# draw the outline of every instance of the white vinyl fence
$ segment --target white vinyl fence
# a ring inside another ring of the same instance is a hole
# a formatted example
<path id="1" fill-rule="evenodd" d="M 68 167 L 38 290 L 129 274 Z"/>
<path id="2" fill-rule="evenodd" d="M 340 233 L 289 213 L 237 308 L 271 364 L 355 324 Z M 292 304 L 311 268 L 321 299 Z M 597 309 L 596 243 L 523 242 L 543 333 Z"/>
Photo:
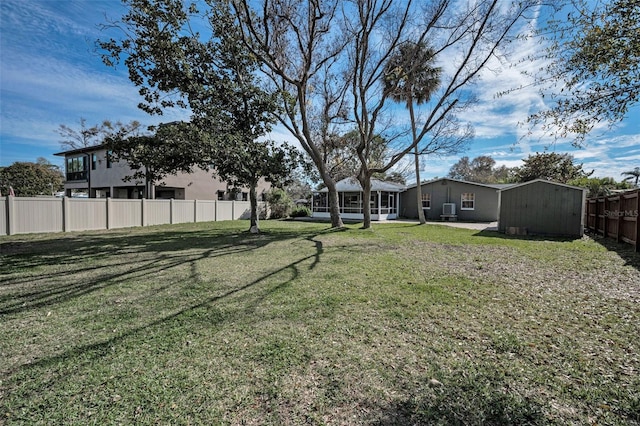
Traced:
<path id="1" fill-rule="evenodd" d="M 246 201 L 188 200 L 150 200 L 112 199 L 54 198 L 14 197 L 0 197 L 0 235 L 98 230 L 154 225 L 246 219 L 250 218 L 250 202 Z M 259 210 L 264 210 L 264 203 L 259 203 Z"/>

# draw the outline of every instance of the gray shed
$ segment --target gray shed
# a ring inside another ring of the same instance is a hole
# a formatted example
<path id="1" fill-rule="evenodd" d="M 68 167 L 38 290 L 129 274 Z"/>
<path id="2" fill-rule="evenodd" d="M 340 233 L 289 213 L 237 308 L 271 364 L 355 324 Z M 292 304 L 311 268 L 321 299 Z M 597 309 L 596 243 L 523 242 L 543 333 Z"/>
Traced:
<path id="1" fill-rule="evenodd" d="M 583 235 L 586 189 L 578 187 L 537 179 L 500 190 L 500 203 L 498 223 L 498 231 L 505 233 L 523 235 L 536 235 L 579 237 Z"/>

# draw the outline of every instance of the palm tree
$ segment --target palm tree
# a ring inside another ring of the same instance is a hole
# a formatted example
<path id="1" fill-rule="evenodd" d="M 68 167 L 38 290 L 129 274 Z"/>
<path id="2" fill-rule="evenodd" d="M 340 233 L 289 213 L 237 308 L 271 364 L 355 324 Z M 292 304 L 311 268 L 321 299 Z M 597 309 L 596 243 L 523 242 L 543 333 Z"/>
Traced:
<path id="1" fill-rule="evenodd" d="M 634 186 L 638 187 L 638 183 L 640 179 L 640 167 L 635 167 L 634 169 L 630 171 L 622 172 L 621 175 L 626 176 L 628 177 L 622 180 L 626 181 L 634 181 Z"/>
<path id="2" fill-rule="evenodd" d="M 410 114 L 413 141 L 415 145 L 414 149 L 416 180 L 417 184 L 416 193 L 416 198 L 418 209 L 418 217 L 421 224 L 426 223 L 422 205 L 419 164 L 419 158 L 420 152 L 417 139 L 417 127 L 414 107 L 414 103 L 418 105 L 428 102 L 432 94 L 436 91 L 440 84 L 442 69 L 433 65 L 435 54 L 433 49 L 421 41 L 417 43 L 407 42 L 400 45 L 396 53 L 389 60 L 386 65 L 384 75 L 385 83 L 384 95 L 398 102 L 405 102 Z"/>

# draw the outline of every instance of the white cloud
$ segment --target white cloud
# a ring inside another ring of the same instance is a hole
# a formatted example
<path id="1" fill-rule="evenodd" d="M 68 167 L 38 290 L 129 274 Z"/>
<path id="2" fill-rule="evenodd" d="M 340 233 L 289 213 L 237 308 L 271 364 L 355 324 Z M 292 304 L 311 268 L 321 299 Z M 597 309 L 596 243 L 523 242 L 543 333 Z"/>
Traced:
<path id="1" fill-rule="evenodd" d="M 183 110 L 169 111 L 163 116 L 151 116 L 136 108 L 141 99 L 136 89 L 129 80 L 106 68 L 101 72 L 49 57 L 38 57 L 26 53 L 21 55 L 19 61 L 3 64 L 2 70 L 3 80 L 7 82 L 2 84 L 2 130 L 3 138 L 15 138 L 16 142 L 32 144 L 36 141 L 42 146 L 59 146 L 59 137 L 54 133 L 60 124 L 78 126 L 78 122 L 81 117 L 86 118 L 89 125 L 97 124 L 105 120 L 128 122 L 134 120 L 147 124 L 187 119 L 189 114 Z M 22 67 L 23 63 L 30 63 L 30 67 Z"/>

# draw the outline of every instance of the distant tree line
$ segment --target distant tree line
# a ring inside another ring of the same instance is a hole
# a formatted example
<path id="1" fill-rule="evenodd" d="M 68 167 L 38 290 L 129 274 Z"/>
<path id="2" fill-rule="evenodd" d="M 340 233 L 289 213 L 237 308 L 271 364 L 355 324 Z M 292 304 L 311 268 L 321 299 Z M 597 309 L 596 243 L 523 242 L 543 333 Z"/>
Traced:
<path id="1" fill-rule="evenodd" d="M 15 196 L 52 196 L 63 188 L 64 175 L 58 166 L 52 164 L 46 159 L 41 157 L 34 162 L 15 162 L 9 166 L 0 168 L 0 193 L 4 196 L 8 195 L 12 189 Z"/>
<path id="2" fill-rule="evenodd" d="M 496 166 L 496 162 L 491 156 L 482 155 L 470 160 L 467 156 L 463 157 L 451 167 L 448 174 L 449 178 L 487 184 L 500 183 L 521 183 L 537 179 L 541 179 L 583 187 L 589 189 L 589 196 L 605 195 L 614 190 L 631 188 L 638 185 L 640 178 L 640 168 L 636 167 L 634 170 L 623 172 L 622 176 L 628 176 L 620 182 L 611 177 L 599 178 L 591 177 L 594 171 L 584 171 L 582 163 L 576 164 L 572 155 L 566 153 L 544 152 L 530 155 L 523 160 L 523 165 L 519 167 Z"/>

